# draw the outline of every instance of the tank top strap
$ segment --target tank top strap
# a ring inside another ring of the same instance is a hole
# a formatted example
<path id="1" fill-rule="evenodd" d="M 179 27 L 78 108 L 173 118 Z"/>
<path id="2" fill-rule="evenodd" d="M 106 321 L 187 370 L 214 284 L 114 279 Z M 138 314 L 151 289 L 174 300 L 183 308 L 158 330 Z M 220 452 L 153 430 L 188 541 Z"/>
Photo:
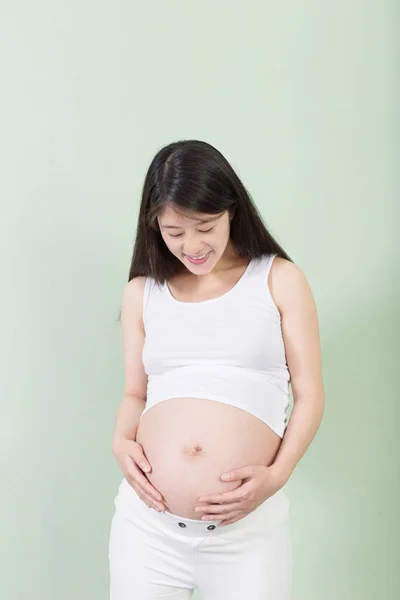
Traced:
<path id="1" fill-rule="evenodd" d="M 162 293 L 160 286 L 156 282 L 153 277 L 147 275 L 146 279 L 143 292 L 143 297 L 142 314 L 143 322 L 146 323 L 147 316 L 151 309 L 152 304 L 158 300 L 154 297 L 158 294 Z"/>
<path id="2" fill-rule="evenodd" d="M 269 273 L 274 259 L 277 255 L 276 253 L 272 253 L 268 255 L 264 255 L 262 258 L 262 262 L 264 267 L 264 274 L 268 281 L 268 279 Z"/>
<path id="3" fill-rule="evenodd" d="M 274 316 L 278 316 L 279 312 L 272 297 L 269 287 L 268 278 L 276 253 L 262 255 L 261 257 L 252 259 L 252 265 L 249 271 L 243 286 L 238 289 L 238 295 L 242 295 L 242 300 L 247 302 L 251 306 L 258 306 L 265 309 L 272 310 Z"/>
<path id="4" fill-rule="evenodd" d="M 257 285 L 261 284 L 263 286 L 267 280 L 272 264 L 274 258 L 277 254 L 271 254 L 267 255 L 263 255 L 260 257 L 254 258 L 251 260 L 251 264 L 245 279 L 247 279 L 248 285 Z M 246 285 L 243 291 L 246 291 Z"/>

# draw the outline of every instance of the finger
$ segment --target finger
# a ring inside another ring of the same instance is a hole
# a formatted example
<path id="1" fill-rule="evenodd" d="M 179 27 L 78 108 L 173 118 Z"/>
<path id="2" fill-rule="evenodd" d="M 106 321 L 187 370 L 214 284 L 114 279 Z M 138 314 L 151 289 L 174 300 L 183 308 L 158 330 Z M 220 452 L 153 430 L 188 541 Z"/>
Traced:
<path id="1" fill-rule="evenodd" d="M 225 526 L 223 525 L 228 525 L 238 521 L 245 516 L 240 513 L 235 516 L 231 518 L 227 519 L 225 519 L 222 521 L 221 521 L 220 525 Z"/>
<path id="2" fill-rule="evenodd" d="M 236 510 L 237 511 L 230 511 L 229 513 L 221 515 L 216 515 L 214 514 L 205 516 L 204 520 L 220 520 L 222 519 L 221 523 L 225 522 L 230 519 L 242 514 L 241 512 Z"/>
<path id="3" fill-rule="evenodd" d="M 164 503 L 155 501 L 152 497 L 147 494 L 145 490 L 138 485 L 137 484 L 134 488 L 136 492 L 145 504 L 150 508 L 154 508 L 159 510 L 164 512 L 165 508 Z"/>
<path id="4" fill-rule="evenodd" d="M 232 481 L 241 479 L 242 480 L 253 477 L 255 473 L 255 468 L 258 466 L 251 465 L 244 467 L 232 471 L 226 472 L 221 475 L 221 479 L 224 481 Z"/>
<path id="5" fill-rule="evenodd" d="M 151 466 L 144 454 L 144 451 L 142 447 L 138 442 L 132 441 L 127 441 L 127 455 L 131 457 L 136 464 L 138 464 L 141 469 L 146 472 L 151 472 Z"/>
<path id="6" fill-rule="evenodd" d="M 206 503 L 211 504 L 228 504 L 234 502 L 239 502 L 244 500 L 245 494 L 242 486 L 241 486 L 235 490 L 216 495 L 206 496 L 202 496 L 198 498 L 198 502 Z"/>
<path id="7" fill-rule="evenodd" d="M 156 500 L 162 501 L 162 497 L 160 493 L 152 486 L 136 465 L 132 465 L 129 470 L 129 474 L 132 479 L 132 481 L 139 485 L 146 493 Z"/>
<path id="8" fill-rule="evenodd" d="M 161 512 L 165 511 L 165 507 L 163 503 L 159 503 L 145 494 L 144 493 L 142 497 L 143 503 L 144 501 L 148 508 L 152 508 L 159 512 Z"/>
<path id="9" fill-rule="evenodd" d="M 151 471 L 151 468 L 147 469 L 148 468 L 144 468 L 147 463 L 142 461 L 141 456 L 137 456 L 136 459 L 131 457 L 130 456 L 129 454 L 125 454 L 124 459 L 124 463 L 127 471 L 129 471 L 133 468 L 135 468 L 143 477 L 143 471 L 147 472 L 146 473 Z"/>
<path id="10" fill-rule="evenodd" d="M 214 515 L 224 515 L 234 510 L 239 510 L 243 508 L 240 502 L 235 502 L 235 503 L 220 505 L 210 505 L 199 507 L 202 510 L 198 512 L 204 511 L 205 515 L 213 514 Z"/>

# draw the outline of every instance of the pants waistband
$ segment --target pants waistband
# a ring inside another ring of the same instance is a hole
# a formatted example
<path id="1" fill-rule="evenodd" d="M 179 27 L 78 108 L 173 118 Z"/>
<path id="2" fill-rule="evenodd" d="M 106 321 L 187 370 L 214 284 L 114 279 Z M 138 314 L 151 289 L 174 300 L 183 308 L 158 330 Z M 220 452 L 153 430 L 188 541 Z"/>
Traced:
<path id="1" fill-rule="evenodd" d="M 275 523 L 287 517 L 289 507 L 289 503 L 285 493 L 280 490 L 249 514 L 235 522 L 227 525 L 220 525 L 223 519 L 215 520 L 190 519 L 165 511 L 159 512 L 152 508 L 148 507 L 124 477 L 115 500 L 116 506 L 120 507 L 129 519 L 129 513 L 136 518 L 139 516 L 162 524 L 171 531 L 184 536 L 212 536 L 242 528 L 253 523 L 257 527 L 256 523 L 259 516 L 264 523 Z"/>
<path id="2" fill-rule="evenodd" d="M 157 513 L 163 520 L 165 525 L 175 531 L 187 536 L 209 536 L 214 535 L 222 529 L 226 530 L 227 526 L 221 526 L 220 524 L 222 520 L 208 520 L 184 518 L 178 515 L 173 514 L 167 511 Z"/>
<path id="3" fill-rule="evenodd" d="M 220 526 L 221 520 L 207 520 L 186 518 L 172 513 L 168 511 L 159 512 L 152 508 L 148 507 L 128 482 L 124 479 L 121 485 L 120 493 L 131 497 L 136 509 L 145 517 L 149 517 L 156 520 L 172 531 L 187 536 L 200 536 L 215 535 L 220 528 L 224 529 L 230 526 Z"/>

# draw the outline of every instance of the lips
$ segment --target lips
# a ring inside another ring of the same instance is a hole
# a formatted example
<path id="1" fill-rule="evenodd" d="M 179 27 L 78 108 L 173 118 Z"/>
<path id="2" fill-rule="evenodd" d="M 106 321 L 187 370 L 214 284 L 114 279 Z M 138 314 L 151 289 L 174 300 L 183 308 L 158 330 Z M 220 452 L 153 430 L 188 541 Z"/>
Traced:
<path id="1" fill-rule="evenodd" d="M 200 260 L 206 257 L 207 253 L 206 254 L 194 256 L 192 255 L 185 255 L 189 258 L 191 258 L 195 260 Z"/>
<path id="2" fill-rule="evenodd" d="M 194 257 L 190 255 L 186 255 L 187 260 L 193 264 L 202 264 L 208 260 L 209 255 L 211 251 L 209 251 L 209 252 L 204 255 L 204 254 L 199 257 Z"/>

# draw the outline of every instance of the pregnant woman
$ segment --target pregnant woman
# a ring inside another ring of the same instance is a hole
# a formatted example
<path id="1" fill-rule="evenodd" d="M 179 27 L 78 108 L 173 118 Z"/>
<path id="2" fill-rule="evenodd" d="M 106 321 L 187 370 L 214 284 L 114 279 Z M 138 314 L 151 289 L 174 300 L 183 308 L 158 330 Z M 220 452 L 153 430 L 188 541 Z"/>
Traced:
<path id="1" fill-rule="evenodd" d="M 145 177 L 129 280 L 123 294 L 121 317 L 125 372 L 125 392 L 117 411 L 112 449 L 124 475 L 116 497 L 109 546 L 111 600 L 188 600 L 197 588 L 205 600 L 290 600 L 292 568 L 289 503 L 283 488 L 316 434 L 323 414 L 324 402 L 317 310 L 306 278 L 268 231 L 247 190 L 225 157 L 211 145 L 194 139 L 169 144 L 156 154 Z M 293 393 L 293 409 L 289 419 L 289 382 Z"/>

